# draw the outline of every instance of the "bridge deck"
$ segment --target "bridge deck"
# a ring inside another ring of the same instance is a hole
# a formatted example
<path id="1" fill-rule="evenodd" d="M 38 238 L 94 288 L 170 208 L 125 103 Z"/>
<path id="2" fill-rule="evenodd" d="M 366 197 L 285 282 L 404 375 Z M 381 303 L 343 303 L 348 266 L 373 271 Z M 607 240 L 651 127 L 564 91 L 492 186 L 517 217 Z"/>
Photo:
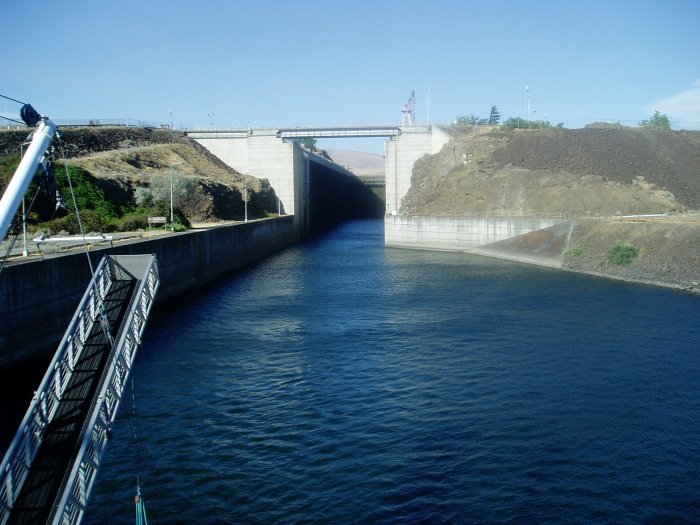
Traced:
<path id="1" fill-rule="evenodd" d="M 276 134 L 282 138 L 334 138 L 367 137 L 394 137 L 400 133 L 400 128 L 397 126 L 351 126 L 329 127 L 282 128 Z"/>
<path id="2" fill-rule="evenodd" d="M 8 522 L 12 524 L 44 523 L 48 521 L 68 472 L 75 461 L 88 418 L 96 402 L 95 398 L 103 379 L 112 348 L 99 322 L 95 322 L 85 342 L 84 350 L 76 366 L 53 419 L 48 425 L 44 439 L 20 492 Z M 115 337 L 121 326 L 135 290 L 138 279 L 113 281 L 104 300 L 106 314 Z"/>

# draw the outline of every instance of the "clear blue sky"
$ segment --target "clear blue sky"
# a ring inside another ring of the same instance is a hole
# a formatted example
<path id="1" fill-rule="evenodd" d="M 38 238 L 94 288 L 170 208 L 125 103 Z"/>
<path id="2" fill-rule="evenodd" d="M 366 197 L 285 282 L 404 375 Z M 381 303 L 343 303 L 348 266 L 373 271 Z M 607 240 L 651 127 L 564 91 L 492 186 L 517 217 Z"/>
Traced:
<path id="1" fill-rule="evenodd" d="M 0 8 L 0 93 L 29 102 L 54 119 L 128 118 L 167 123 L 172 110 L 175 126 L 247 126 L 249 122 L 257 126 L 401 123 L 401 110 L 413 88 L 416 92 L 418 122 L 427 122 L 430 87 L 430 121 L 447 124 L 463 113 L 486 117 L 495 104 L 504 118 L 527 115 L 526 86 L 530 88 L 532 115 L 575 127 L 593 119 L 638 121 L 649 117 L 655 108 L 669 115 L 674 126 L 699 129 L 700 117 L 700 0 L 535 0 L 523 1 L 409 0 L 181 1 L 177 0 L 5 1 Z M 8 104 L 7 113 L 17 113 L 16 105 Z"/>

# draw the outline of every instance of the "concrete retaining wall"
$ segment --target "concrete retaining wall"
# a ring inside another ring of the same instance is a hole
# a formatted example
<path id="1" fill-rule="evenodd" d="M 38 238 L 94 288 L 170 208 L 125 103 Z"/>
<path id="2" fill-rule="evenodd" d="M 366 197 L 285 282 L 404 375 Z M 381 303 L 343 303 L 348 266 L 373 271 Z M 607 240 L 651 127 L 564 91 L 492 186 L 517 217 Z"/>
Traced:
<path id="1" fill-rule="evenodd" d="M 385 246 L 446 250 L 461 250 L 484 245 L 507 239 L 552 226 L 565 220 L 560 218 L 516 217 L 476 217 L 387 215 L 385 219 Z"/>
<path id="2" fill-rule="evenodd" d="M 85 253 L 81 252 L 44 259 L 9 264 L 0 274 L 0 368 L 55 348 L 72 316 L 90 280 L 90 274 Z M 215 279 L 288 246 L 299 239 L 299 232 L 292 216 L 277 218 L 178 234 L 92 251 L 90 256 L 95 266 L 104 254 L 135 254 L 152 253 L 157 256 L 161 283 L 156 302 L 162 302 L 173 296 L 198 288 Z"/>

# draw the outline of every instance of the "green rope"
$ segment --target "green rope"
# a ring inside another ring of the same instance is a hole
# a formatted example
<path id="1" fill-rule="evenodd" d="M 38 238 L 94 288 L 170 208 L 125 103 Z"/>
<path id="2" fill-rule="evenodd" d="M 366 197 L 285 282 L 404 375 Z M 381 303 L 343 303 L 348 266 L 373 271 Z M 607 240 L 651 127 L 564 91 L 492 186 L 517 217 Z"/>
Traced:
<path id="1" fill-rule="evenodd" d="M 148 522 L 146 514 L 145 504 L 141 496 L 140 487 L 137 483 L 137 493 L 135 497 L 136 517 L 136 525 L 148 525 Z"/>
<path id="2" fill-rule="evenodd" d="M 147 525 L 148 523 L 146 514 L 145 505 L 143 501 L 140 496 L 136 496 L 136 525 Z"/>

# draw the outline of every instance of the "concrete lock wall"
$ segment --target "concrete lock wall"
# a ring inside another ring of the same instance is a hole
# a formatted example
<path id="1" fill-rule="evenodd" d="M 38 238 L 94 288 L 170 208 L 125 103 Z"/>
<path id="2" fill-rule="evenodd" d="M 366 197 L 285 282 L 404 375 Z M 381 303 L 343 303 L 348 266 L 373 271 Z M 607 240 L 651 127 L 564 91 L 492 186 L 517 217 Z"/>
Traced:
<path id="1" fill-rule="evenodd" d="M 45 259 L 14 263 L 6 266 L 0 274 L 0 317 L 5 320 L 0 326 L 0 368 L 54 349 L 65 331 L 90 280 L 90 274 L 85 252 L 80 252 Z M 299 236 L 293 217 L 282 217 L 166 236 L 108 248 L 93 249 L 88 253 L 95 267 L 105 254 L 156 254 L 161 282 L 156 301 L 161 303 L 174 296 L 200 287 L 215 279 L 275 252 L 297 241 Z"/>
<path id="2" fill-rule="evenodd" d="M 410 189 L 412 171 L 415 161 L 424 156 L 438 153 L 444 145 L 448 143 L 450 138 L 448 134 L 436 126 L 412 126 L 400 128 L 400 134 L 392 140 L 386 142 L 385 150 L 386 198 L 386 214 L 399 214 L 401 200 Z"/>
<path id="3" fill-rule="evenodd" d="M 189 132 L 188 136 L 195 140 L 228 165 L 241 173 L 267 179 L 275 191 L 281 203 L 280 210 L 283 214 L 293 215 L 296 211 L 295 194 L 295 149 L 300 147 L 292 142 L 285 142 L 276 136 L 276 130 L 256 130 L 248 132 Z"/>
<path id="4" fill-rule="evenodd" d="M 507 239 L 559 224 L 564 219 L 558 218 L 518 217 L 473 217 L 389 215 L 385 217 L 385 245 L 397 247 L 409 247 L 429 249 L 456 250 L 480 246 Z"/>

